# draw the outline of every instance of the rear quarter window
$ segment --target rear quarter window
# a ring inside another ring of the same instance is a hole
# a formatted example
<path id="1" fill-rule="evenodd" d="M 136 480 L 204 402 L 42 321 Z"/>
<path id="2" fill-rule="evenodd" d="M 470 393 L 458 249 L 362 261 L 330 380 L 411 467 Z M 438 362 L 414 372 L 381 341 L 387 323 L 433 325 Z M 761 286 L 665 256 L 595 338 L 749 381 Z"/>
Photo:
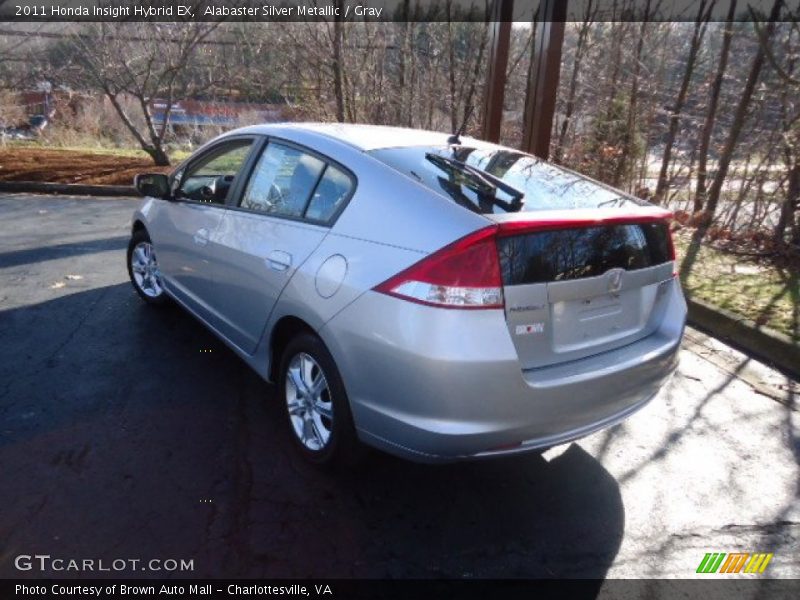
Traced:
<path id="1" fill-rule="evenodd" d="M 313 221 L 327 222 L 333 217 L 351 193 L 353 189 L 353 183 L 350 177 L 336 167 L 329 165 L 326 169 L 315 190 L 305 214 L 306 218 Z"/>

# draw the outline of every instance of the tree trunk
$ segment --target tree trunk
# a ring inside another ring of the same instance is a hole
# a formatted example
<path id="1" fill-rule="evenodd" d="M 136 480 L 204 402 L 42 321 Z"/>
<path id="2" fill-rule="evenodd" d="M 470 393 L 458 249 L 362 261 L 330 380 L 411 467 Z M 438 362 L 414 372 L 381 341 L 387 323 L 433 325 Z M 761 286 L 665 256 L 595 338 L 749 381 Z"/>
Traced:
<path id="1" fill-rule="evenodd" d="M 402 37 L 402 48 L 398 57 L 398 91 L 396 96 L 398 100 L 395 107 L 395 113 L 394 118 L 397 125 L 401 124 L 405 122 L 404 115 L 407 108 L 405 99 L 406 93 L 406 57 L 410 55 L 409 47 L 410 29 L 410 23 L 408 22 L 409 10 L 409 0 L 404 0 L 402 11 L 402 15 L 405 21 Z"/>
<path id="2" fill-rule="evenodd" d="M 109 99 L 113 107 L 124 124 L 137 141 L 142 149 L 152 158 L 156 166 L 170 166 L 169 158 L 161 144 L 148 143 L 138 130 L 123 107 L 120 103 L 116 93 L 112 92 L 108 87 L 105 87 L 104 92 Z"/>
<path id="3" fill-rule="evenodd" d="M 713 181 L 709 189 L 705 216 L 698 230 L 704 234 L 712 220 L 719 202 L 722 186 L 725 180 L 740 134 L 745 122 L 752 97 L 764 63 L 765 55 L 764 44 L 759 44 L 754 58 L 727 138 L 720 157 L 718 168 Z M 775 0 L 768 23 L 765 28 L 765 39 L 769 40 L 774 33 L 776 21 L 778 17 L 782 0 Z"/>
<path id="4" fill-rule="evenodd" d="M 614 178 L 614 185 L 619 188 L 631 162 L 636 136 L 636 127 L 637 105 L 639 90 L 639 79 L 644 42 L 646 34 L 650 9 L 650 0 L 647 0 L 644 11 L 643 20 L 640 25 L 638 38 L 634 60 L 634 67 L 629 98 L 627 125 L 624 133 L 621 156 L 616 168 Z"/>
<path id="5" fill-rule="evenodd" d="M 657 74 L 650 82 L 650 89 L 647 95 L 647 110 L 642 130 L 647 133 L 644 139 L 645 146 L 640 158 L 639 170 L 635 184 L 636 195 L 648 199 L 652 196 L 651 191 L 647 185 L 650 149 L 653 144 L 653 125 L 659 101 L 657 94 L 652 91 L 660 89 L 665 85 L 665 76 L 667 56 L 672 54 L 671 36 L 675 30 L 667 23 L 663 36 L 655 43 L 661 49 L 658 61 Z"/>
<path id="6" fill-rule="evenodd" d="M 464 103 L 463 116 L 456 131 L 465 131 L 474 107 L 473 100 L 477 90 L 478 80 L 483 62 L 483 58 L 489 38 L 489 24 L 487 21 L 484 25 L 478 50 L 473 70 L 466 66 L 467 71 L 460 87 L 458 96 L 464 99 Z"/>
<path id="7" fill-rule="evenodd" d="M 171 164 L 168 156 L 161 145 L 156 146 L 154 145 L 149 145 L 142 148 L 152 158 L 155 165 L 158 166 L 168 166 Z"/>
<path id="8" fill-rule="evenodd" d="M 794 86 L 789 87 L 789 83 L 793 78 L 796 58 L 787 52 L 790 56 L 787 67 L 779 73 L 784 84 L 781 90 L 781 118 L 782 122 L 781 135 L 783 150 L 783 160 L 788 171 L 787 180 L 787 192 L 780 209 L 779 218 L 773 233 L 773 240 L 778 245 L 785 244 L 785 234 L 789 228 L 793 244 L 797 243 L 800 238 L 795 220 L 800 204 L 800 130 L 797 126 L 798 113 L 794 112 L 791 117 L 787 114 L 789 107 L 794 105 L 795 91 Z M 766 57 L 774 64 L 769 53 Z"/>
<path id="9" fill-rule="evenodd" d="M 721 189 L 727 175 L 734 150 L 745 121 L 755 87 L 759 78 L 765 57 L 765 44 L 760 42 L 755 55 L 743 91 L 736 109 L 733 121 L 720 156 L 718 168 L 708 194 L 706 212 L 692 236 L 690 244 L 680 269 L 682 280 L 686 278 L 697 258 L 702 241 L 713 220 L 720 197 Z M 768 41 L 775 32 L 775 24 L 779 15 L 782 0 L 775 0 L 765 29 L 764 40 Z"/>
<path id="10" fill-rule="evenodd" d="M 698 51 L 704 37 L 705 27 L 709 14 L 704 14 L 706 6 L 706 0 L 701 0 L 696 20 L 685 69 L 675 104 L 671 111 L 669 125 L 659 174 L 654 195 L 654 201 L 659 204 L 663 201 L 669 183 L 668 174 L 674 142 L 678 131 L 681 114 L 693 73 Z M 712 0 L 709 10 L 713 6 L 714 0 Z"/>
<path id="11" fill-rule="evenodd" d="M 612 55 L 611 66 L 611 74 L 607 77 L 608 83 L 608 90 L 605 100 L 605 113 L 604 122 L 612 123 L 618 91 L 622 59 L 622 48 L 623 40 L 627 39 L 627 27 L 629 23 L 620 21 L 603 24 L 609 28 L 608 33 L 601 31 L 601 37 L 606 36 L 611 39 L 612 48 L 608 53 Z M 595 159 L 597 163 L 595 177 L 608 170 L 608 160 L 604 152 L 600 151 Z M 605 181 L 605 175 L 601 178 Z"/>
<path id="12" fill-rule="evenodd" d="M 706 197 L 706 186 L 708 151 L 715 120 L 719 97 L 725 74 L 733 32 L 732 25 L 735 14 L 737 0 L 731 0 L 726 20 L 722 46 L 717 70 L 710 94 L 708 108 L 702 129 L 700 145 L 698 153 L 698 165 L 696 189 L 694 203 L 693 212 L 698 213 L 703 209 Z"/>
<path id="13" fill-rule="evenodd" d="M 334 16 L 333 61 L 332 67 L 333 75 L 334 92 L 336 105 L 336 120 L 342 124 L 345 120 L 344 91 L 343 86 L 342 63 L 342 50 L 343 30 L 341 16 Z M 337 0 L 336 5 L 340 10 L 337 12 L 341 12 L 341 0 Z"/>
<path id="14" fill-rule="evenodd" d="M 571 119 L 574 111 L 578 77 L 586 45 L 586 40 L 592 20 L 592 6 L 593 0 L 588 0 L 587 5 L 585 18 L 580 28 L 575 52 L 575 56 L 569 86 L 568 95 L 565 108 L 565 112 L 554 151 L 553 160 L 556 163 L 561 163 L 563 155 L 563 151 Z"/>
<path id="15" fill-rule="evenodd" d="M 400 123 L 409 128 L 414 127 L 415 101 L 415 90 L 417 78 L 417 53 L 415 39 L 415 28 L 412 21 L 406 24 L 406 46 L 404 51 L 408 52 L 411 58 L 409 83 L 406 87 L 408 88 L 408 94 L 405 109 L 405 119 Z"/>
<path id="16" fill-rule="evenodd" d="M 796 244 L 800 243 L 800 231 L 796 222 L 798 211 L 800 208 L 800 163 L 795 162 L 788 175 L 787 194 L 782 205 L 778 222 L 775 227 L 774 232 L 774 239 L 779 244 L 785 243 L 785 233 L 787 229 L 790 229 L 792 236 L 792 243 Z"/>
<path id="17" fill-rule="evenodd" d="M 449 80 L 450 110 L 451 132 L 454 133 L 458 130 L 458 113 L 457 108 L 455 72 L 456 68 L 455 63 L 455 55 L 454 42 L 452 32 L 452 22 L 449 20 L 451 7 L 450 0 L 447 1 L 447 14 L 448 18 L 447 29 L 448 58 Z"/>

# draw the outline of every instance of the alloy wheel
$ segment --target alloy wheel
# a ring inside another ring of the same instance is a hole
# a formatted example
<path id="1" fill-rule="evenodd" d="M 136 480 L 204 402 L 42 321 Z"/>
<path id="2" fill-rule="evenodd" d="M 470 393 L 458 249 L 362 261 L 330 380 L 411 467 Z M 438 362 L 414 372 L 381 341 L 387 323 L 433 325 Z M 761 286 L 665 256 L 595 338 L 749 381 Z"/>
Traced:
<path id="1" fill-rule="evenodd" d="M 323 450 L 329 442 L 333 428 L 333 404 L 328 382 L 322 369 L 316 360 L 307 353 L 301 352 L 292 357 L 288 365 L 285 381 L 287 407 L 293 430 L 299 441 L 309 450 L 316 452 Z"/>
<path id="2" fill-rule="evenodd" d="M 152 244 L 148 241 L 142 241 L 135 246 L 131 254 L 131 270 L 135 284 L 148 298 L 158 298 L 163 292 L 163 286 L 154 248 Z"/>

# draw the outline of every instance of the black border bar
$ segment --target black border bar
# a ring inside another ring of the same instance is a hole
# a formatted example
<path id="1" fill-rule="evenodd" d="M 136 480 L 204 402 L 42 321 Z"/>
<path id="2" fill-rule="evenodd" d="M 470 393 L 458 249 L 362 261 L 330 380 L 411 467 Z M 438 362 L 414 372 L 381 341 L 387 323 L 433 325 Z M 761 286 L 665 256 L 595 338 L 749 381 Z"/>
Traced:
<path id="1" fill-rule="evenodd" d="M 566 598 L 578 600 L 589 598 L 661 599 L 698 598 L 705 600 L 755 599 L 766 598 L 772 600 L 795 599 L 800 597 L 800 579 L 769 579 L 758 576 L 739 576 L 720 578 L 677 579 L 541 580 L 512 579 L 508 580 L 293 580 L 272 580 L 84 579 L 0 580 L 0 598 L 6 600 L 26 598 L 42 600 L 71 600 L 95 598 L 177 598 L 195 600 L 248 599 L 281 598 L 286 599 L 409 600 L 423 598 L 439 598 L 445 600 L 499 599 L 506 600 L 529 600 L 545 598 Z M 148 593 L 135 592 L 132 588 L 153 590 Z"/>
<path id="2" fill-rule="evenodd" d="M 70 22 L 181 21 L 310 22 L 331 20 L 385 22 L 482 22 L 491 20 L 491 0 L 352 0 L 0 0 L 0 22 Z M 695 0 L 562 0 L 567 2 L 566 21 L 582 21 L 589 15 L 594 22 L 643 21 L 693 21 L 697 11 Z M 770 12 L 774 0 L 738 0 L 736 21 L 764 20 Z M 531 22 L 537 9 L 538 0 L 514 0 L 513 21 Z M 797 21 L 800 16 L 800 0 L 781 0 L 782 6 L 778 21 Z M 711 10 L 710 21 L 725 21 L 730 0 L 716 0 Z"/>

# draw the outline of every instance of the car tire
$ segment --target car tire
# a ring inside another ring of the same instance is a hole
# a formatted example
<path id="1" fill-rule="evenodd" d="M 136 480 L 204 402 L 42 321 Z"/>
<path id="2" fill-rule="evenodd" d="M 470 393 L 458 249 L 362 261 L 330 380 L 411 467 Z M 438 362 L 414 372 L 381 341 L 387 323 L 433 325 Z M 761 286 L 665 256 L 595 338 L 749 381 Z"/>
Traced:
<path id="1" fill-rule="evenodd" d="M 141 229 L 134 232 L 128 245 L 127 254 L 127 268 L 132 285 L 139 296 L 148 304 L 156 306 L 164 305 L 167 301 L 167 296 L 164 290 L 163 282 L 159 271 L 154 247 L 146 230 Z"/>
<path id="2" fill-rule="evenodd" d="M 334 360 L 322 341 L 315 334 L 301 333 L 292 339 L 283 352 L 278 383 L 290 435 L 296 448 L 309 462 L 326 467 L 353 467 L 362 460 L 364 449 L 357 437 L 344 385 Z"/>

